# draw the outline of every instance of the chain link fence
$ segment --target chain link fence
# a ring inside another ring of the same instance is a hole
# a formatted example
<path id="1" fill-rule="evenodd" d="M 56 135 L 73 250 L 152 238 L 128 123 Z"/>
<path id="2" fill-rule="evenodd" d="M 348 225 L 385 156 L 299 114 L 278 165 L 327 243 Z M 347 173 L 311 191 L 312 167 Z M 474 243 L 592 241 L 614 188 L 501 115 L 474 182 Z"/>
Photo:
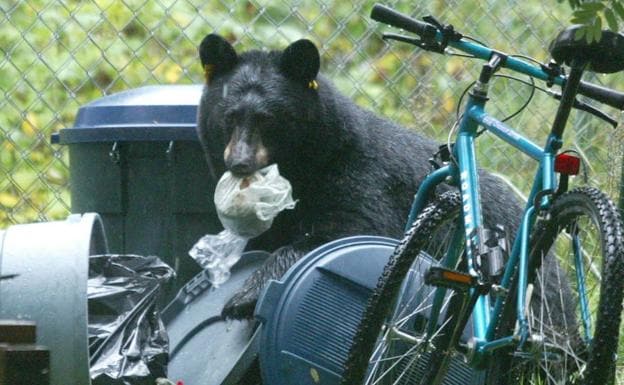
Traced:
<path id="1" fill-rule="evenodd" d="M 461 95 L 479 73 L 479 63 L 465 58 L 439 55 L 396 42 L 388 45 L 381 40 L 381 33 L 389 29 L 368 18 L 374 1 L 340 0 L 88 0 L 0 0 L 0 229 L 12 224 L 64 218 L 70 211 L 68 154 L 64 147 L 50 144 L 50 135 L 72 125 L 79 107 L 102 96 L 146 85 L 202 83 L 203 76 L 197 56 L 197 45 L 206 34 L 215 31 L 226 37 L 240 51 L 253 48 L 280 49 L 303 36 L 312 39 L 321 50 L 323 72 L 336 83 L 337 87 L 359 104 L 443 142 L 454 124 Z M 426 0 L 409 1 L 382 0 L 385 4 L 414 16 L 433 15 L 444 23 L 451 23 L 460 31 L 504 52 L 530 56 L 542 62 L 548 61 L 548 43 L 566 24 L 571 11 L 565 3 L 552 0 Z M 624 129 L 613 130 L 605 123 L 586 114 L 574 112 L 564 141 L 584 159 L 587 177 L 577 177 L 573 183 L 596 185 L 620 201 Z M 479 141 L 479 155 L 485 166 L 493 169 L 525 196 L 536 165 L 486 134 Z M 558 102 L 540 92 L 536 92 L 531 103 L 509 122 L 538 144 L 543 144 Z M 488 108 L 496 117 L 510 116 L 520 109 L 531 96 L 531 87 L 510 79 L 496 78 Z M 624 90 L 623 75 L 599 76 L 587 74 L 587 80 Z M 606 110 L 618 119 L 614 110 Z"/>
<path id="2" fill-rule="evenodd" d="M 401 43 L 385 44 L 380 36 L 386 28 L 368 18 L 373 1 L 323 0 L 308 1 L 214 0 L 124 0 L 36 0 L 16 1 L 0 0 L 0 29 L 0 180 L 0 227 L 15 223 L 61 218 L 69 214 L 68 159 L 64 148 L 50 143 L 50 135 L 62 128 L 71 126 L 79 106 L 105 95 L 149 84 L 177 84 L 200 83 L 203 79 L 195 48 L 206 33 L 217 31 L 234 43 L 238 51 L 252 48 L 278 49 L 299 38 L 309 37 L 318 45 L 322 56 L 322 70 L 345 93 L 358 103 L 444 142 L 454 121 L 459 97 L 478 72 L 478 63 L 465 58 L 444 56 L 418 50 Z M 506 52 L 527 55 L 546 62 L 549 41 L 566 23 L 570 10 L 564 2 L 532 0 L 491 0 L 477 1 L 440 0 L 436 1 L 383 1 L 388 5 L 415 16 L 431 14 L 446 23 L 452 23 L 461 32 Z M 620 184 L 622 130 L 612 130 L 598 119 L 582 114 L 573 114 L 573 129 L 568 130 L 567 141 L 586 161 L 590 182 L 599 185 L 617 199 Z M 487 167 L 492 167 L 524 194 L 535 165 L 522 156 L 509 155 L 511 148 L 486 136 L 480 142 L 480 150 Z M 537 143 L 542 144 L 554 116 L 557 102 L 537 91 L 532 103 L 510 123 Z M 531 93 L 531 87 L 500 77 L 495 83 L 489 110 L 498 116 L 508 116 L 520 109 Z M 624 90 L 621 74 L 591 80 Z"/>

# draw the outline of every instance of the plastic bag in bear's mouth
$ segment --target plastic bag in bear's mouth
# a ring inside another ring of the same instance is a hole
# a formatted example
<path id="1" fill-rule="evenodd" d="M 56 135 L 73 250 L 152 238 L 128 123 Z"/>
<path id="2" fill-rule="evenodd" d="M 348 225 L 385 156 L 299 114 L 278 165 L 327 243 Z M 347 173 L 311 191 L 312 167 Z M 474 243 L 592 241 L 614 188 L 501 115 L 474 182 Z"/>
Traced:
<path id="1" fill-rule="evenodd" d="M 277 165 L 275 164 L 264 168 L 247 177 L 237 177 L 228 171 L 221 178 L 216 187 L 214 200 L 218 216 L 225 230 L 216 235 L 206 235 L 199 240 L 188 253 L 208 272 L 208 278 L 213 285 L 217 286 L 225 282 L 229 277 L 230 268 L 238 261 L 249 239 L 256 237 L 270 228 L 275 217 L 285 209 L 293 209 L 296 203 L 292 197 L 292 188 L 289 181 L 280 175 Z"/>

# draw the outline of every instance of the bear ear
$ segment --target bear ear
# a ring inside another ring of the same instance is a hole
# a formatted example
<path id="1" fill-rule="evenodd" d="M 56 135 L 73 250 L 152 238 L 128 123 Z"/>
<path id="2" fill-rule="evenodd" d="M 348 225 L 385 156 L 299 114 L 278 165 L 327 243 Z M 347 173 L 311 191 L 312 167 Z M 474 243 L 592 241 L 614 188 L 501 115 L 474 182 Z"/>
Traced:
<path id="1" fill-rule="evenodd" d="M 309 40 L 305 39 L 301 39 L 288 46 L 283 52 L 280 61 L 280 69 L 286 76 L 294 80 L 300 81 L 305 84 L 311 84 L 315 79 L 318 74 L 320 66 L 320 57 L 317 47 Z"/>
<path id="2" fill-rule="evenodd" d="M 199 45 L 199 54 L 202 66 L 204 70 L 207 84 L 216 74 L 228 72 L 238 63 L 238 57 L 232 46 L 221 36 L 213 33 L 206 36 Z"/>

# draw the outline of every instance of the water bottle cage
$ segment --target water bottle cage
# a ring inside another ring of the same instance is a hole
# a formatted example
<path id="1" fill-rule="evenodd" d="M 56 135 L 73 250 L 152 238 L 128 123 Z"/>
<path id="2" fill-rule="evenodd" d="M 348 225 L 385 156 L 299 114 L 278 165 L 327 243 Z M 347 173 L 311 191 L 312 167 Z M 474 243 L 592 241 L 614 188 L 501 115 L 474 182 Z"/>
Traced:
<path id="1" fill-rule="evenodd" d="M 504 270 L 506 258 L 509 251 L 509 242 L 506 231 L 502 225 L 497 225 L 494 229 L 479 228 L 479 237 L 480 243 L 478 246 L 478 260 L 477 262 L 482 273 L 485 276 L 493 283 L 497 282 Z"/>

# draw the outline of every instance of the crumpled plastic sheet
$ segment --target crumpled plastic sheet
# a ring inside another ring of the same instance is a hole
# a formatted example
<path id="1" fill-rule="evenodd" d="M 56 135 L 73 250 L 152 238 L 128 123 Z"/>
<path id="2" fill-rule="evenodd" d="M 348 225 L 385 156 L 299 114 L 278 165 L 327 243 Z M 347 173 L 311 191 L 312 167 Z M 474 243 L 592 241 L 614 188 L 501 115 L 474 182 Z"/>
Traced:
<path id="1" fill-rule="evenodd" d="M 279 170 L 277 164 L 272 164 L 246 177 L 237 177 L 228 171 L 223 174 L 216 186 L 214 200 L 217 214 L 224 228 L 218 235 L 208 234 L 202 237 L 189 251 L 189 255 L 199 263 L 208 273 L 208 279 L 215 288 L 227 281 L 230 276 L 230 269 L 240 258 L 247 244 L 249 239 L 256 237 L 270 228 L 275 217 L 285 209 L 294 209 L 296 202 L 292 197 L 292 187 L 289 181 L 279 174 Z"/>
<path id="2" fill-rule="evenodd" d="M 231 274 L 230 269 L 240 258 L 249 240 L 226 229 L 215 235 L 208 234 L 199 239 L 189 252 L 189 255 L 198 262 L 202 268 L 206 271 L 208 280 L 213 287 L 217 288 L 228 280 Z"/>
<path id="3" fill-rule="evenodd" d="M 176 275 L 173 269 L 156 257 L 146 257 L 135 255 L 99 255 L 90 257 L 89 263 L 88 296 L 89 319 L 88 328 L 90 359 L 90 374 L 93 385 L 133 385 L 154 384 L 159 377 L 166 377 L 169 343 L 165 327 L 160 317 L 158 302 L 161 288 Z"/>
<path id="4" fill-rule="evenodd" d="M 292 187 L 289 181 L 280 174 L 277 164 L 272 164 L 246 177 L 237 177 L 227 170 L 219 180 L 215 189 L 214 201 L 218 217 L 225 229 L 246 238 L 255 238 L 270 228 L 274 219 L 282 210 L 294 208 L 296 203 L 292 197 Z"/>

